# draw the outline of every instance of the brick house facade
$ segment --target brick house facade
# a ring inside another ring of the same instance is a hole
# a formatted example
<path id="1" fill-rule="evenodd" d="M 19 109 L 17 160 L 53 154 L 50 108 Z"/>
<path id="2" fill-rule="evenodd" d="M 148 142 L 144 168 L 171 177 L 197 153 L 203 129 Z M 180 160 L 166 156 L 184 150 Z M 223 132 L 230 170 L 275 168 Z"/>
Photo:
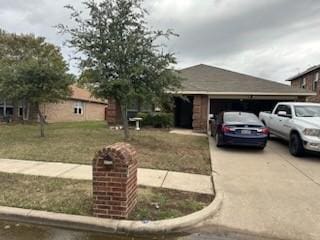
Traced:
<path id="1" fill-rule="evenodd" d="M 72 95 L 66 100 L 61 101 L 57 103 L 46 103 L 41 105 L 40 108 L 47 122 L 51 123 L 56 122 L 90 121 L 101 121 L 106 120 L 106 114 L 107 102 L 92 97 L 89 91 L 85 89 L 75 86 L 71 86 L 72 91 Z M 4 101 L 0 101 L 0 121 L 3 120 L 8 121 L 8 119 L 14 120 L 38 120 L 37 112 L 35 106 L 31 106 L 27 104 L 23 104 L 21 103 L 15 104 L 9 101 Z"/>
<path id="2" fill-rule="evenodd" d="M 51 123 L 56 122 L 67 122 L 88 121 L 101 121 L 105 120 L 105 113 L 106 105 L 100 103 L 90 102 L 82 100 L 75 100 L 71 99 L 58 103 L 54 103 L 44 104 L 41 106 L 42 110 L 47 122 Z"/>
<path id="3" fill-rule="evenodd" d="M 43 104 L 41 107 L 42 112 L 45 117 L 47 122 L 65 122 L 88 121 L 102 121 L 106 119 L 107 102 L 95 98 L 91 96 L 91 94 L 88 90 L 75 86 L 71 86 L 72 94 L 70 98 L 64 101 L 56 103 L 51 103 Z"/>
<path id="4" fill-rule="evenodd" d="M 201 64 L 178 71 L 183 79 L 181 89 L 176 92 L 172 92 L 175 102 L 175 107 L 173 110 L 175 118 L 175 127 L 192 129 L 196 132 L 207 132 L 209 128 L 209 118 L 223 111 L 245 111 L 257 114 L 262 111 L 271 111 L 276 104 L 280 101 L 305 101 L 306 97 L 316 96 L 313 92 L 302 89 L 293 88 L 287 85 L 272 81 L 211 66 Z M 119 108 L 114 101 L 109 101 L 108 114 L 108 123 L 119 123 L 120 115 Z M 180 98 L 181 94 L 184 98 Z"/>
<path id="5" fill-rule="evenodd" d="M 291 82 L 291 86 L 295 88 L 302 88 L 311 91 L 315 92 L 317 95 L 308 97 L 307 100 L 309 102 L 315 102 L 320 103 L 320 88 L 319 84 L 320 80 L 320 65 L 319 65 L 308 69 L 302 73 L 295 76 L 287 80 Z"/>
<path id="6" fill-rule="evenodd" d="M 192 120 L 193 118 L 192 124 L 193 130 L 197 132 L 204 132 L 207 130 L 208 112 L 208 106 L 209 100 L 208 96 L 204 95 L 195 95 L 193 99 L 193 111 Z"/>

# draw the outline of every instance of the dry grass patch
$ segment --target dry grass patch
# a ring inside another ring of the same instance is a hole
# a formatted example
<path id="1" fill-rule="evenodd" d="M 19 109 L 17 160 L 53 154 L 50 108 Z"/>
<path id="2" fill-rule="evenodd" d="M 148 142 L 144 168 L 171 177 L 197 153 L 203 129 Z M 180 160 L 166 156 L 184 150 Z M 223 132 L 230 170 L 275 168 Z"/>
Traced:
<path id="1" fill-rule="evenodd" d="M 0 188 L 1 193 L 0 200 L 0 205 L 5 206 L 39 210 L 62 213 L 90 216 L 92 215 L 92 185 L 90 181 L 81 181 L 62 179 L 30 176 L 11 174 L 0 173 L 0 179 L 1 183 Z M 199 210 L 208 205 L 212 200 L 212 196 L 200 194 L 175 191 L 171 190 L 150 188 L 139 188 L 138 193 L 138 203 L 135 211 L 131 214 L 130 219 L 135 220 L 156 220 L 179 217 Z"/>
<path id="2" fill-rule="evenodd" d="M 81 123 L 67 123 L 51 124 L 47 126 L 45 138 L 39 138 L 38 125 L 0 125 L 0 158 L 5 158 L 46 161 L 85 164 L 90 164 L 95 152 L 103 147 L 123 140 L 123 136 L 121 131 L 110 130 L 107 126 L 105 122 L 83 122 Z M 130 143 L 136 147 L 138 154 L 139 167 L 145 168 L 160 169 L 201 174 L 210 174 L 210 165 L 208 145 L 208 141 L 205 137 L 190 136 L 186 136 L 171 134 L 166 131 L 154 130 L 144 130 L 139 132 L 135 131 L 131 131 L 131 138 Z"/>

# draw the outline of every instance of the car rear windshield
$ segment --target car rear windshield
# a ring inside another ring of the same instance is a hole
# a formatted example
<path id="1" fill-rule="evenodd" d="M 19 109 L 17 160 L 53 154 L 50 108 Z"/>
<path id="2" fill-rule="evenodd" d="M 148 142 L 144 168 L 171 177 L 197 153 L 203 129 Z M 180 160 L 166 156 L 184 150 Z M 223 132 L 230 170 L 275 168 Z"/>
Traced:
<path id="1" fill-rule="evenodd" d="M 320 117 L 320 106 L 302 105 L 300 106 L 295 106 L 295 113 L 297 117 Z"/>
<path id="2" fill-rule="evenodd" d="M 228 112 L 224 114 L 224 122 L 230 122 L 247 123 L 252 123 L 259 124 L 260 122 L 256 115 L 252 114 L 253 113 L 235 112 Z"/>

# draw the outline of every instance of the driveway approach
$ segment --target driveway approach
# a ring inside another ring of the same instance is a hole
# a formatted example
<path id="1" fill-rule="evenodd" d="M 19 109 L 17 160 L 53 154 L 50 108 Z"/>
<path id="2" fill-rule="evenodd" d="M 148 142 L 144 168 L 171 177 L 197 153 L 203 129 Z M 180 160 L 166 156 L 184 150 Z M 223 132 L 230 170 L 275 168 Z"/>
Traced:
<path id="1" fill-rule="evenodd" d="M 269 141 L 267 148 L 263 151 L 256 150 L 245 148 L 216 148 L 214 141 L 210 138 L 211 151 L 214 171 L 216 190 L 224 192 L 224 198 L 222 208 L 219 215 L 214 218 L 209 220 L 210 227 L 205 229 L 211 232 L 219 230 L 224 233 L 227 229 L 231 232 L 240 232 L 273 239 L 305 239 L 320 240 L 320 160 L 319 156 L 309 156 L 302 158 L 295 158 L 288 153 L 288 146 L 280 141 L 276 140 Z"/>

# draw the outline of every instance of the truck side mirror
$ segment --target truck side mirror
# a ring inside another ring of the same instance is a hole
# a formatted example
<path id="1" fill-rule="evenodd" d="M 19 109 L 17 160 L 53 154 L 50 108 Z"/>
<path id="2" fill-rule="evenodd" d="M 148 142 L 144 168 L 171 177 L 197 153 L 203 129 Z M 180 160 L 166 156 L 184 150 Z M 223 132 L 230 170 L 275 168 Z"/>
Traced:
<path id="1" fill-rule="evenodd" d="M 278 116 L 283 117 L 291 118 L 292 116 L 286 113 L 288 112 L 285 111 L 279 111 L 277 114 Z"/>

